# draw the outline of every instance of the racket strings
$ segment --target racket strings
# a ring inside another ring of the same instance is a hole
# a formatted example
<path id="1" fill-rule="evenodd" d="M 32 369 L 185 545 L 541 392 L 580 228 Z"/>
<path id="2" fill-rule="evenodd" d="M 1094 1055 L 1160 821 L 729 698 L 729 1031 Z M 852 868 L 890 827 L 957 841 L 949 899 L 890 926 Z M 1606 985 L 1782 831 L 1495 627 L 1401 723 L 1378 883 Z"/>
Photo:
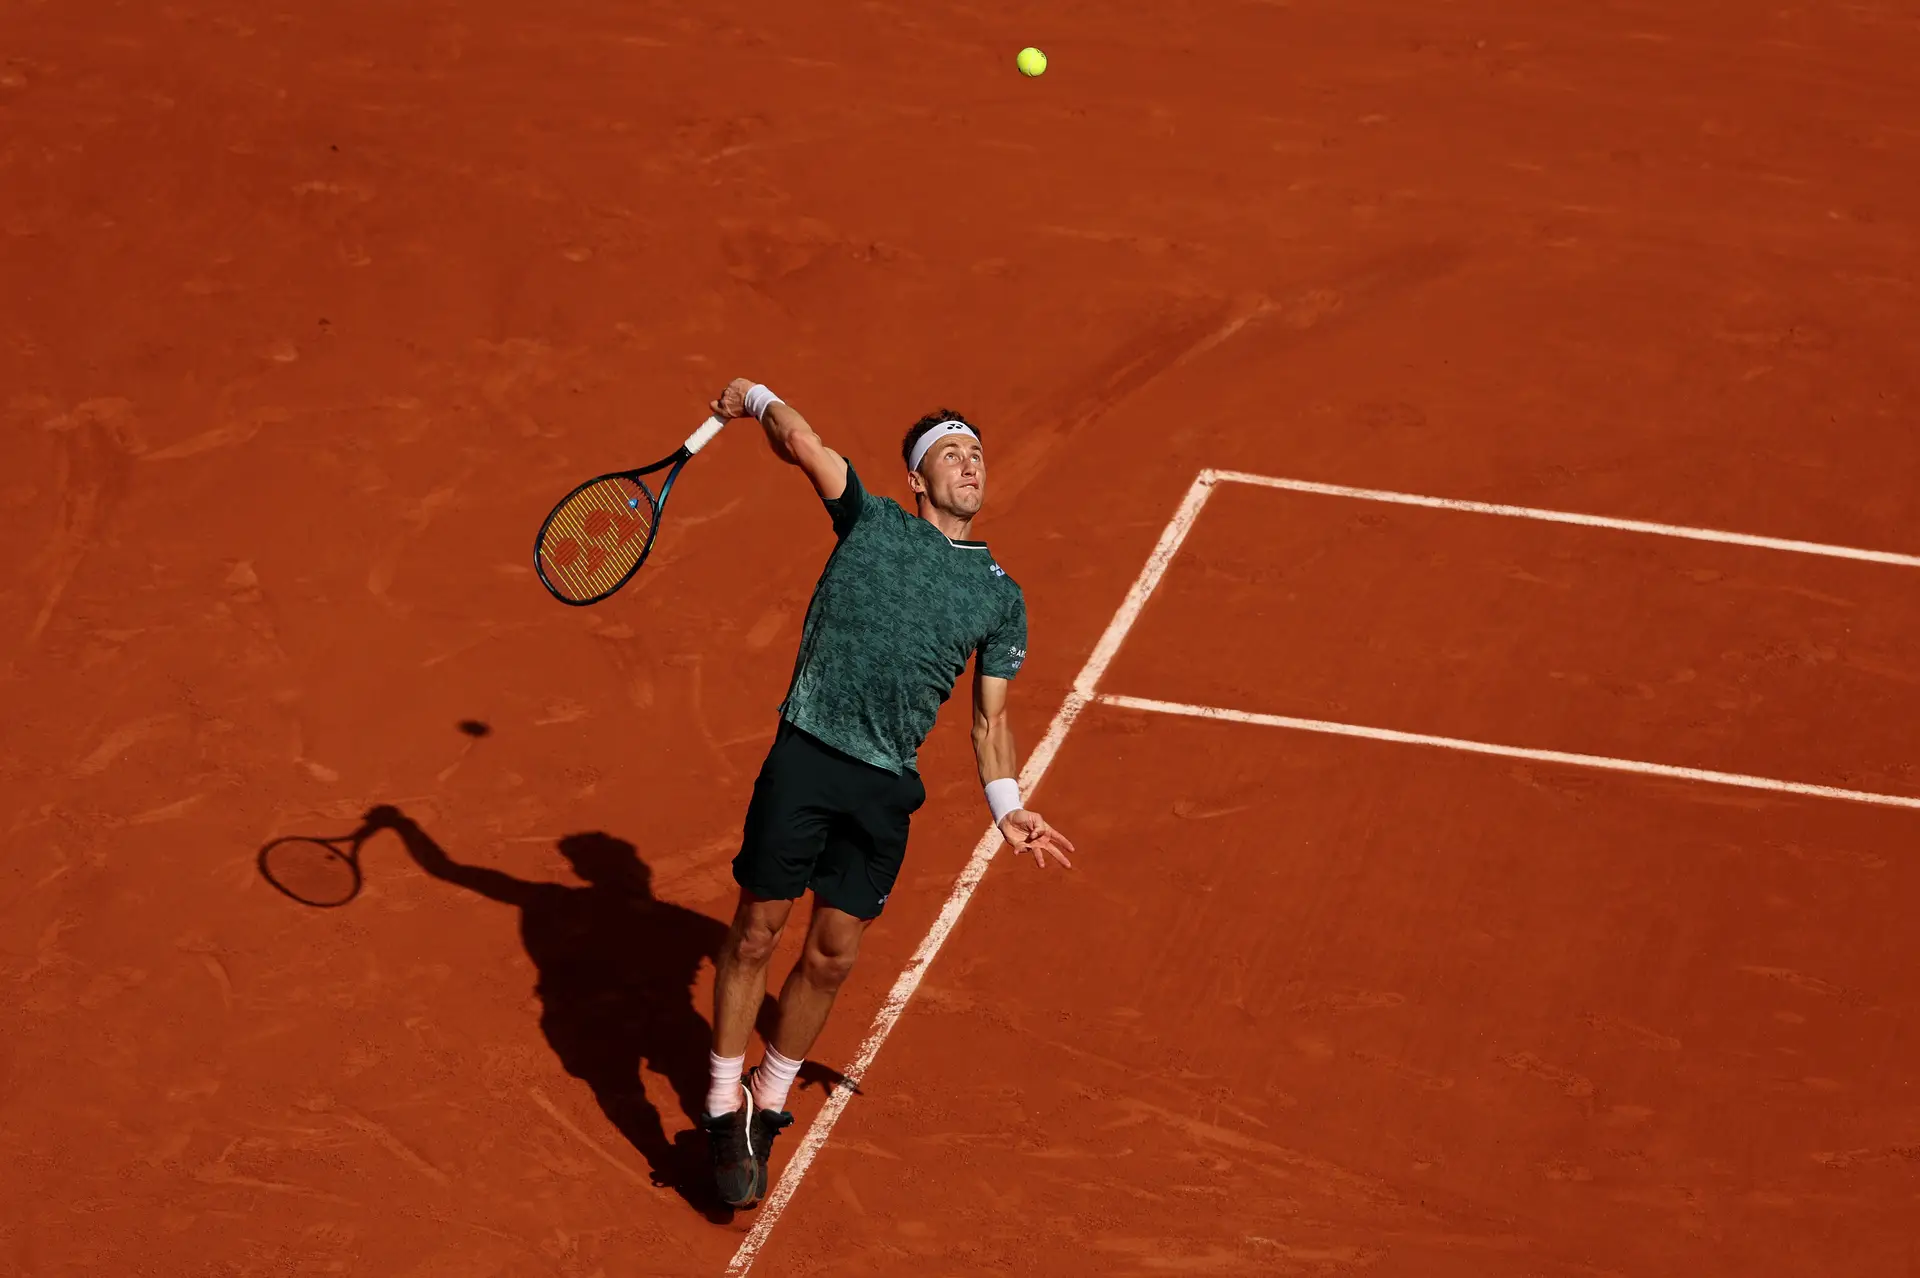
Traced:
<path id="1" fill-rule="evenodd" d="M 554 512 L 542 536 L 538 554 L 545 577 L 566 597 L 577 601 L 595 598 L 618 586 L 644 555 L 650 542 L 655 512 L 654 497 L 642 483 L 626 475 L 598 480 L 573 494 Z"/>

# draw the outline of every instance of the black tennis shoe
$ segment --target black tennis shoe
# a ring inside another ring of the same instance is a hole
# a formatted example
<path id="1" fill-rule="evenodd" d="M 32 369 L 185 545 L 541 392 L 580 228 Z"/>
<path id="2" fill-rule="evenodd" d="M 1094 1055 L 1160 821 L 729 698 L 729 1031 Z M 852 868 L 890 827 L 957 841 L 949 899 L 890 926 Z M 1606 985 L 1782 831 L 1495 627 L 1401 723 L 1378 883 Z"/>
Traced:
<path id="1" fill-rule="evenodd" d="M 750 1143 L 748 1115 L 751 1103 L 724 1115 L 704 1116 L 699 1125 L 707 1132 L 716 1187 L 722 1201 L 736 1208 L 749 1206 L 758 1200 L 762 1191 L 763 1165 L 756 1162 Z"/>
<path id="2" fill-rule="evenodd" d="M 756 1108 L 754 1104 L 751 1072 L 747 1081 L 748 1109 L 751 1116 L 748 1123 L 748 1137 L 754 1166 L 757 1197 L 764 1197 L 770 1189 L 769 1159 L 773 1143 L 779 1133 L 795 1121 L 790 1112 Z"/>

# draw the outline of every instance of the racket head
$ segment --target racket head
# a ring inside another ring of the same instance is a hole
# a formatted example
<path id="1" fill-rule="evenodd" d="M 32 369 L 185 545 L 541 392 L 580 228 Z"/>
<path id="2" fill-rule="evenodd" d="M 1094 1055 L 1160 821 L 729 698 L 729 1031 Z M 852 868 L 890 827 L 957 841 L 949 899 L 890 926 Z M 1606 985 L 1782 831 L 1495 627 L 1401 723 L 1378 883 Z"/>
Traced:
<path id="1" fill-rule="evenodd" d="M 258 855 L 258 870 L 274 888 L 295 901 L 314 908 L 335 908 L 346 904 L 357 896 L 363 883 L 358 860 L 358 840 L 325 839 L 307 836 L 287 836 L 267 842 Z"/>
<path id="2" fill-rule="evenodd" d="M 658 531 L 661 501 L 645 483 L 640 472 L 621 472 L 601 476 L 583 483 L 561 500 L 543 523 L 535 542 L 535 567 L 544 586 L 561 602 L 577 606 L 592 604 L 610 596 L 633 576 L 650 552 Z"/>

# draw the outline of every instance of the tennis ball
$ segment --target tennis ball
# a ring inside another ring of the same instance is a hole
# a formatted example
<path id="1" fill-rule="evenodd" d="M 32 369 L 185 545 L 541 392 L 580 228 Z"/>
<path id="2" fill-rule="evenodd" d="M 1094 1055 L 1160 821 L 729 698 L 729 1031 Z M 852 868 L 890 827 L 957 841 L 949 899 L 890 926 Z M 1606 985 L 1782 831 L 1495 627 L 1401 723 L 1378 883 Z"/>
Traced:
<path id="1" fill-rule="evenodd" d="M 1016 61 L 1019 70 L 1028 77 L 1037 77 L 1045 71 L 1047 64 L 1046 56 L 1040 49 L 1028 47 L 1021 50 L 1017 56 Z"/>

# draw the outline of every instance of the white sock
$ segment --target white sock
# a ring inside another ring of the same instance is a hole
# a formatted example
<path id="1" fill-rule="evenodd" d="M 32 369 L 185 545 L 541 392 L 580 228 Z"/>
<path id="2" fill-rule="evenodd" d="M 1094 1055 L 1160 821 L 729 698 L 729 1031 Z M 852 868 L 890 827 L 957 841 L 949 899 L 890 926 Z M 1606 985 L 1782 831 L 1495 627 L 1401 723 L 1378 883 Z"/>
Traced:
<path id="1" fill-rule="evenodd" d="M 763 1059 L 754 1076 L 753 1101 L 757 1109 L 783 1111 L 790 1088 L 804 1062 L 786 1057 L 769 1044 Z"/>
<path id="2" fill-rule="evenodd" d="M 744 1065 L 745 1055 L 728 1058 L 719 1057 L 710 1050 L 710 1081 L 706 1110 L 709 1116 L 735 1112 L 741 1107 L 742 1095 L 741 1081 Z"/>

